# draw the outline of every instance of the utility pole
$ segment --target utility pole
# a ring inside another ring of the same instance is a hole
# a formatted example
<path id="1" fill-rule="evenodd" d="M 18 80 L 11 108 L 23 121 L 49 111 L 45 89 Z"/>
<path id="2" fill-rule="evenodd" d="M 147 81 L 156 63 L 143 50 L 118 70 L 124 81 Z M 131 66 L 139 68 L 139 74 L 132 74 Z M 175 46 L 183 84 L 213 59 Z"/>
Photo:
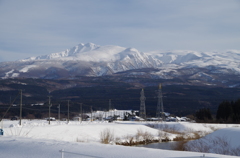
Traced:
<path id="1" fill-rule="evenodd" d="M 67 123 L 69 123 L 69 99 L 68 102 L 68 119 Z"/>
<path id="2" fill-rule="evenodd" d="M 111 99 L 109 99 L 109 113 L 110 111 L 111 109 L 112 111 L 111 103 Z M 110 115 L 111 115 L 111 114 L 110 113 Z"/>
<path id="3" fill-rule="evenodd" d="M 105 108 L 104 110 L 105 116 L 105 121 L 107 117 L 107 115 L 106 117 L 107 112 Z"/>
<path id="4" fill-rule="evenodd" d="M 59 103 L 58 110 L 58 119 L 60 123 L 60 105 Z"/>
<path id="5" fill-rule="evenodd" d="M 20 115 L 19 120 L 20 118 L 19 122 L 20 127 L 21 126 L 22 114 L 22 90 L 20 90 Z"/>
<path id="6" fill-rule="evenodd" d="M 49 126 L 50 124 L 50 120 L 51 114 L 50 109 L 52 105 L 50 104 L 51 102 L 51 98 L 50 100 L 51 96 L 48 96 L 49 100 L 49 116 L 48 121 L 49 119 Z"/>
<path id="7" fill-rule="evenodd" d="M 80 103 L 80 113 L 81 121 L 80 121 L 82 124 L 82 116 L 83 118 L 82 109 L 82 103 Z"/>
<path id="8" fill-rule="evenodd" d="M 91 116 L 91 123 L 92 121 L 92 106 L 90 106 Z"/>

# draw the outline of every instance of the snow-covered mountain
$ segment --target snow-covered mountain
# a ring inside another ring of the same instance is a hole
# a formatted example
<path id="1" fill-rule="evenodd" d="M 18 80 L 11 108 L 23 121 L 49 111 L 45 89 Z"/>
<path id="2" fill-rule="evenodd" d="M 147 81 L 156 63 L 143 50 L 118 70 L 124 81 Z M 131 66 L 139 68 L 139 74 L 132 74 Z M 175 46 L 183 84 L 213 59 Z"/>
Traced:
<path id="1" fill-rule="evenodd" d="M 240 86 L 237 85 L 240 78 L 240 51 L 234 50 L 223 52 L 210 52 L 184 51 L 171 51 L 165 52 L 159 51 L 145 52 L 141 52 L 134 48 L 126 48 L 118 46 L 114 46 L 110 45 L 106 46 L 101 46 L 90 43 L 85 44 L 80 44 L 70 49 L 57 53 L 35 57 L 31 57 L 26 59 L 10 62 L 4 62 L 0 63 L 0 78 L 7 78 L 23 77 L 30 78 L 46 78 L 50 79 L 69 78 L 73 78 L 76 76 L 104 76 L 108 75 L 130 77 L 146 77 L 156 79 L 173 79 L 177 78 L 191 83 L 202 82 L 206 82 L 206 84 L 228 84 L 228 86 Z"/>

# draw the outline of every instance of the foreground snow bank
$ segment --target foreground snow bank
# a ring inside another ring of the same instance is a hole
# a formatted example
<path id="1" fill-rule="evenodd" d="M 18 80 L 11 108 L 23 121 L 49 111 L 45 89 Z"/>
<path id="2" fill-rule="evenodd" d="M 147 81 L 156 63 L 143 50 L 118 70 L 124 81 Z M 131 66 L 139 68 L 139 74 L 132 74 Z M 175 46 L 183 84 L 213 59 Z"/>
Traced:
<path id="1" fill-rule="evenodd" d="M 172 131 L 177 132 L 184 133 L 188 135 L 195 132 L 202 133 L 213 133 L 206 137 L 206 144 L 200 143 L 204 149 L 209 149 L 207 150 L 197 150 L 190 148 L 191 151 L 219 153 L 224 155 L 226 150 L 231 151 L 232 147 L 237 150 L 240 145 L 238 133 L 240 133 L 239 128 L 230 128 L 237 125 L 215 124 L 203 124 L 183 122 L 167 122 L 163 123 L 149 122 L 118 122 L 114 123 L 100 122 L 79 122 L 73 121 L 68 124 L 64 122 L 53 121 L 49 126 L 46 120 L 22 120 L 22 126 L 19 126 L 17 121 L 4 120 L 4 136 L 0 137 L 0 157 L 6 157 L 11 158 L 20 157 L 60 157 L 58 151 L 62 149 L 70 152 L 86 154 L 87 155 L 98 155 L 98 157 L 109 157 L 120 158 L 129 157 L 133 158 L 138 157 L 177 157 L 181 158 L 188 157 L 199 157 L 204 154 L 197 153 L 169 151 L 165 151 L 157 149 L 147 149 L 135 147 L 126 147 L 114 145 L 104 145 L 100 144 L 100 135 L 103 130 L 108 129 L 114 133 L 114 137 L 117 138 L 123 139 L 130 135 L 131 136 L 135 135 L 139 130 L 150 133 L 154 136 L 159 136 L 159 129 L 167 131 L 166 133 L 169 138 L 173 138 L 179 133 L 175 134 Z M 219 152 L 224 146 L 219 143 L 215 140 L 208 142 L 210 140 L 210 136 L 222 138 L 227 138 L 221 141 L 226 146 L 224 152 Z M 212 157 L 228 157 L 226 156 L 212 155 Z M 198 141 L 191 141 L 196 143 L 189 145 L 193 147 Z M 75 157 L 70 155 L 69 155 L 65 157 Z M 227 147 L 224 141 L 227 140 Z M 222 129 L 215 132 L 216 129 Z M 211 156 L 211 154 L 206 154 L 207 156 Z"/>
<path id="2" fill-rule="evenodd" d="M 191 151 L 202 152 L 213 153 L 229 155 L 235 155 L 240 156 L 240 128 L 238 127 L 231 127 L 233 128 L 228 128 L 220 129 L 200 139 L 188 142 L 185 146 L 186 150 Z"/>
<path id="3" fill-rule="evenodd" d="M 123 140 L 127 137 L 136 135 L 138 131 L 147 132 L 154 136 L 155 138 L 160 137 L 167 136 L 171 141 L 176 137 L 178 133 L 183 133 L 183 135 L 187 137 L 192 135 L 197 132 L 200 136 L 204 136 L 208 133 L 213 133 L 216 129 L 220 129 L 235 126 L 237 125 L 212 124 L 203 124 L 184 122 L 166 122 L 162 123 L 150 122 L 126 122 L 124 121 L 112 123 L 104 122 L 89 122 L 85 121 L 81 123 L 77 121 L 72 121 L 68 124 L 63 121 L 59 122 L 53 120 L 49 126 L 48 121 L 44 120 L 31 120 L 33 121 L 25 120 L 22 121 L 22 126 L 19 126 L 17 121 L 4 120 L 4 136 L 15 136 L 28 137 L 36 139 L 48 139 L 65 141 L 76 142 L 100 142 L 100 136 L 101 132 L 108 128 L 113 134 L 114 132 L 114 137 Z M 159 134 L 159 130 L 164 132 Z"/>
<path id="4" fill-rule="evenodd" d="M 155 158 L 191 158 L 195 157 L 198 158 L 202 157 L 204 153 L 184 152 L 175 151 L 171 151 L 156 149 L 143 148 L 135 147 L 129 147 L 113 145 L 107 145 L 92 143 L 81 143 L 61 141 L 42 139 L 41 140 L 37 139 L 18 137 L 9 136 L 0 137 L 0 151 L 1 157 L 12 158 L 54 158 L 61 158 L 61 154 L 58 150 L 64 149 L 64 151 L 70 152 L 74 154 L 65 153 L 64 156 L 65 158 L 88 157 L 83 155 L 91 155 L 92 157 L 99 158 L 144 158 L 148 157 Z M 231 156 L 220 155 L 214 154 L 206 154 L 205 152 L 205 157 L 210 158 L 235 158 Z"/>
<path id="5" fill-rule="evenodd" d="M 13 122 L 9 121 L 4 124 L 8 124 L 8 127 L 4 128 L 5 136 L 17 136 L 28 137 L 36 139 L 48 139 L 65 141 L 76 142 L 100 142 L 100 135 L 103 130 L 108 129 L 114 133 L 114 138 L 119 138 L 121 139 L 128 136 L 132 136 L 136 134 L 138 130 L 150 132 L 153 136 L 157 137 L 158 133 L 158 130 L 146 126 L 141 124 L 121 124 L 117 123 L 97 122 L 85 122 L 81 123 L 77 122 L 71 122 L 67 125 L 66 122 L 54 122 L 50 125 L 47 124 L 47 121 L 24 121 L 22 126 L 17 126 L 17 122 Z"/>

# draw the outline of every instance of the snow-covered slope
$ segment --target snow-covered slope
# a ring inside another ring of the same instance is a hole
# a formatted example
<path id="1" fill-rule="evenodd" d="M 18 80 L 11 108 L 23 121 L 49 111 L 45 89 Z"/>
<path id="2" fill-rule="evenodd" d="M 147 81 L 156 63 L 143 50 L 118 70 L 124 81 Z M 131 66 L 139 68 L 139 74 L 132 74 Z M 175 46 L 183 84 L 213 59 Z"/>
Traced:
<path id="1" fill-rule="evenodd" d="M 88 157 L 95 158 L 144 158 L 148 157 L 153 158 L 199 158 L 203 157 L 203 155 L 207 158 L 238 158 L 237 156 L 233 156 L 214 154 L 193 152 L 175 151 L 157 149 L 153 149 L 137 147 L 130 147 L 114 145 L 109 145 L 92 143 L 70 142 L 60 141 L 62 140 L 56 141 L 52 141 L 44 139 L 40 140 L 36 139 L 17 137 L 2 137 L 1 140 L 0 147 L 1 157 L 6 158 L 50 158 L 59 158 L 63 157 L 61 152 L 61 150 L 65 151 L 64 158 L 90 158 Z"/>
<path id="2" fill-rule="evenodd" d="M 233 128 L 228 128 L 220 129 L 200 139 L 188 142 L 185 146 L 185 147 L 188 151 L 203 152 L 213 153 L 231 155 L 240 155 L 240 149 L 239 136 L 240 128 L 238 127 L 231 127 Z"/>
<path id="3" fill-rule="evenodd" d="M 45 55 L 36 57 L 32 57 L 25 59 L 19 61 L 24 61 L 43 60 L 54 60 L 52 59 L 59 60 L 74 60 L 89 61 L 98 62 L 107 61 L 116 60 L 117 56 L 114 56 L 118 53 L 127 49 L 119 46 L 99 46 L 92 43 L 82 44 L 82 43 L 70 49 L 68 49 L 62 52 L 57 53 L 53 53 L 49 55 Z"/>
<path id="4" fill-rule="evenodd" d="M 155 158 L 199 158 L 204 156 L 207 158 L 234 158 L 235 156 L 212 154 L 205 152 L 169 151 L 171 150 L 152 149 L 139 147 L 129 147 L 117 145 L 107 145 L 99 143 L 100 137 L 100 133 L 105 129 L 109 129 L 114 132 L 115 139 L 116 138 L 124 139 L 124 137 L 135 135 L 140 130 L 152 133 L 154 135 L 158 135 L 158 130 L 145 126 L 146 122 L 120 122 L 116 123 L 98 122 L 86 122 L 70 121 L 70 123 L 54 121 L 49 125 L 47 121 L 43 120 L 23 120 L 22 126 L 18 126 L 18 121 L 4 120 L 3 126 L 4 131 L 4 135 L 0 137 L 0 157 L 13 158 L 40 158 L 44 157 L 49 158 L 56 158 L 61 157 L 60 149 L 71 153 L 64 153 L 64 157 L 68 158 L 85 157 L 90 156 L 88 157 L 103 158 L 144 158 L 148 157 Z M 196 132 L 194 131 L 203 132 L 212 132 L 212 128 L 225 128 L 211 134 L 223 137 L 225 133 L 227 138 L 236 138 L 235 141 L 229 141 L 229 146 L 239 146 L 238 135 L 240 129 L 234 128 L 226 128 L 226 126 L 232 127 L 237 125 L 215 124 L 202 124 L 182 122 L 168 122 L 164 123 L 158 123 L 159 126 L 163 126 L 170 129 L 175 129 L 181 132 Z M 217 144 L 213 147 L 220 147 L 221 144 Z M 208 149 L 214 149 L 212 146 Z"/>
<path id="5" fill-rule="evenodd" d="M 234 50 L 223 52 L 201 52 L 185 50 L 187 51 L 173 51 L 163 52 L 159 51 L 147 52 L 141 52 L 134 48 L 126 48 L 118 46 L 106 45 L 108 46 L 101 46 L 90 43 L 85 44 L 80 44 L 70 49 L 57 53 L 35 57 L 33 57 L 13 62 L 6 62 L 0 63 L 0 77 L 5 78 L 23 77 L 44 78 L 67 78 L 77 76 L 98 76 L 113 75 L 131 70 L 150 69 L 155 71 L 151 71 L 138 73 L 139 71 L 135 72 L 134 75 L 141 76 L 147 73 L 150 78 L 160 78 L 164 79 L 185 78 L 192 80 L 198 80 L 210 82 L 220 82 L 225 83 L 230 82 L 226 76 L 231 76 L 238 80 L 240 79 L 240 51 Z M 230 83 L 234 85 L 236 83 Z"/>

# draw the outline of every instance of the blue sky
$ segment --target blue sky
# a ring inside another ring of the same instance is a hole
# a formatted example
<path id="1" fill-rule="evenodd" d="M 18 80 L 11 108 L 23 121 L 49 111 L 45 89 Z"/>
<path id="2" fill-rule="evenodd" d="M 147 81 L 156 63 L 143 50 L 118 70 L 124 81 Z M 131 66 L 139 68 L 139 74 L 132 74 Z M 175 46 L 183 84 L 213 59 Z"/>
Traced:
<path id="1" fill-rule="evenodd" d="M 29 57 L 48 54 L 63 51 L 80 43 L 86 43 L 91 42 L 100 45 L 118 45 L 124 47 L 133 47 L 143 52 L 157 50 L 180 50 L 213 51 L 224 51 L 232 49 L 240 50 L 240 0 L 69 0 L 0 0 L 0 61 L 11 61 Z"/>

